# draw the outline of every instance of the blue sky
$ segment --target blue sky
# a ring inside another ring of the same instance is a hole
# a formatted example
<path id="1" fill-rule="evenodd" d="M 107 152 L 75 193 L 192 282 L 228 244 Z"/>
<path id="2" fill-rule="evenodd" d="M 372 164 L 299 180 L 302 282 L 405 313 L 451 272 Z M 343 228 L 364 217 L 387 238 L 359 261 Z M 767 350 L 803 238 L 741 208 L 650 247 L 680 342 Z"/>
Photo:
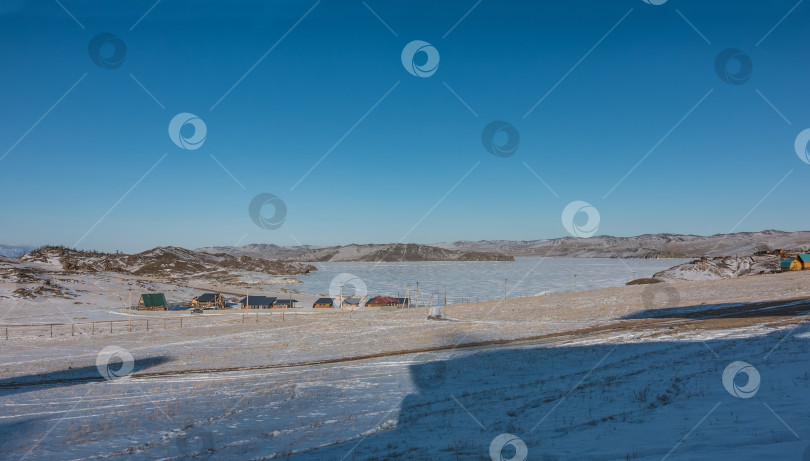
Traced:
<path id="1" fill-rule="evenodd" d="M 562 209 L 575 199 L 588 202 L 600 211 L 598 234 L 623 236 L 661 232 L 707 234 L 768 229 L 809 230 L 806 200 L 810 169 L 793 151 L 795 136 L 810 125 L 807 45 L 810 41 L 810 5 L 794 2 L 670 1 L 655 7 L 640 0 L 543 2 L 492 1 L 400 2 L 273 1 L 265 2 L 139 1 L 115 4 L 70 0 L 35 2 L 0 2 L 0 145 L 1 243 L 53 243 L 104 250 L 139 251 L 160 245 L 194 247 L 242 243 L 331 244 L 404 241 L 425 243 L 464 239 L 539 239 L 569 236 L 561 220 Z M 409 74 L 400 62 L 402 49 L 413 40 L 427 41 L 440 52 L 437 72 L 426 79 Z M 169 120 L 186 111 L 204 120 L 208 135 L 199 150 L 183 150 L 168 135 Z M 496 119 L 510 123 L 520 134 L 519 148 L 510 158 L 490 155 L 480 140 L 485 126 Z M 251 200 L 260 193 L 273 193 L 286 203 L 287 215 L 282 227 L 270 230 L 257 226 L 247 212 Z M 715 57 L 727 47 L 742 50 L 754 63 L 750 79 L 741 85 L 726 84 L 715 71 Z M 125 62 L 113 70 L 96 66 L 87 50 L 92 38 L 106 31 L 126 44 Z M 648 151 L 649 155 L 614 190 L 615 186 Z"/>

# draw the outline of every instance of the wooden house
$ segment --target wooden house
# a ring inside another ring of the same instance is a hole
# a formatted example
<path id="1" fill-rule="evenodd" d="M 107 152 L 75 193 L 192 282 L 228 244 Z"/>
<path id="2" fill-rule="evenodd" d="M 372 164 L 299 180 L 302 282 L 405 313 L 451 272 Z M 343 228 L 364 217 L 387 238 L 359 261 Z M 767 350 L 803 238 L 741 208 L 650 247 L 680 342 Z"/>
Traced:
<path id="1" fill-rule="evenodd" d="M 281 299 L 279 298 L 273 303 L 272 308 L 295 308 L 299 307 L 299 301 L 295 299 L 288 299 L 290 298 Z"/>
<path id="2" fill-rule="evenodd" d="M 330 308 L 334 307 L 334 302 L 333 298 L 320 298 L 313 303 L 313 308 Z"/>
<path id="3" fill-rule="evenodd" d="M 276 301 L 278 299 L 275 297 L 259 296 L 247 296 L 239 301 L 242 309 L 270 309 Z"/>
<path id="4" fill-rule="evenodd" d="M 805 270 L 810 269 L 810 253 L 800 253 L 802 254 L 798 254 L 796 260 L 800 263 L 802 267 L 801 268 Z"/>
<path id="5" fill-rule="evenodd" d="M 157 310 L 167 310 L 168 306 L 164 293 L 150 293 L 148 294 L 142 294 L 139 300 L 138 309 Z"/>
<path id="6" fill-rule="evenodd" d="M 205 293 L 194 298 L 191 303 L 193 307 L 200 308 L 224 308 L 225 303 L 222 295 L 218 293 Z"/>
<path id="7" fill-rule="evenodd" d="M 374 307 L 395 306 L 399 306 L 399 299 L 392 297 L 379 295 L 369 300 L 366 304 L 367 307 Z"/>
<path id="8" fill-rule="evenodd" d="M 793 259 L 786 259 L 782 261 L 780 265 L 780 269 L 782 272 L 791 271 L 796 271 L 802 269 L 802 263 L 798 261 L 798 257 Z"/>

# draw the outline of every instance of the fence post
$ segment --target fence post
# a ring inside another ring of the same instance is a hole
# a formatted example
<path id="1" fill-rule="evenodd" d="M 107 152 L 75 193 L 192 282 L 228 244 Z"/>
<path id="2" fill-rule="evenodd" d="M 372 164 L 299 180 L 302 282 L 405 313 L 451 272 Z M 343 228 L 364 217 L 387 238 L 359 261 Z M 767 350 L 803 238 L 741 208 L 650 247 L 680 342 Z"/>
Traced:
<path id="1" fill-rule="evenodd" d="M 258 324 L 258 317 L 259 319 L 258 313 L 257 311 L 256 316 L 256 321 Z"/>
<path id="2" fill-rule="evenodd" d="M 165 330 L 166 328 L 166 321 L 165 317 L 163 321 L 164 327 Z"/>
<path id="3" fill-rule="evenodd" d="M 183 319 L 181 316 L 180 321 L 180 327 L 182 330 L 183 324 Z"/>
<path id="4" fill-rule="evenodd" d="M 244 324 L 245 319 L 245 315 L 243 312 L 242 319 L 242 323 Z"/>
<path id="5" fill-rule="evenodd" d="M 8 327 L 6 327 L 5 330 L 5 335 L 7 341 L 8 339 Z"/>
<path id="6" fill-rule="evenodd" d="M 50 328 L 50 336 L 52 339 L 53 335 L 53 326 L 51 323 Z"/>
<path id="7" fill-rule="evenodd" d="M 113 331 L 113 323 L 114 322 L 110 321 L 110 333 L 114 332 Z"/>
<path id="8" fill-rule="evenodd" d="M 93 322 L 92 321 L 91 334 L 92 335 L 94 335 L 94 327 L 95 323 Z"/>
<path id="9" fill-rule="evenodd" d="M 147 318 L 146 323 L 146 331 L 149 331 L 149 321 Z"/>
<path id="10" fill-rule="evenodd" d="M 71 323 L 71 336 L 74 336 L 74 325 L 75 324 Z"/>

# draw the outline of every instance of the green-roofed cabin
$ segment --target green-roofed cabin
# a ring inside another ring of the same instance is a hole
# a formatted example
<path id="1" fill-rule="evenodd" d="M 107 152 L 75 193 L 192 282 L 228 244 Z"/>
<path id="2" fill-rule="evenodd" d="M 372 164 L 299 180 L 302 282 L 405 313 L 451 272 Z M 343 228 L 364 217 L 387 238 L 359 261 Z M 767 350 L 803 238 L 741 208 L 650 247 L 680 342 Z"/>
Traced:
<path id="1" fill-rule="evenodd" d="M 802 269 L 806 269 L 804 270 L 810 269 L 810 253 L 805 253 L 801 254 L 798 254 L 796 261 L 797 261 L 802 265 Z"/>
<path id="2" fill-rule="evenodd" d="M 168 305 L 164 293 L 151 293 L 149 294 L 142 294 L 140 298 L 138 307 L 139 309 L 158 310 L 168 310 Z"/>
<path id="3" fill-rule="evenodd" d="M 796 271 L 802 269 L 802 263 L 797 259 L 784 259 L 780 265 L 780 269 L 782 272 L 791 271 Z"/>

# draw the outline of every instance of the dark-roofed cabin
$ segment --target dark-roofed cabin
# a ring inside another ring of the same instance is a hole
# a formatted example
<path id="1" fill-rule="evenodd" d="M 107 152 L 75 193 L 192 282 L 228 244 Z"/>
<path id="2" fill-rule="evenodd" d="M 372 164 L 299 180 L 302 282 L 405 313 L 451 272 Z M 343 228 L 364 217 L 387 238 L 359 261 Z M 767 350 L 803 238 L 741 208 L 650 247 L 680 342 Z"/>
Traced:
<path id="1" fill-rule="evenodd" d="M 404 297 L 406 298 L 401 297 L 397 297 L 399 298 L 396 298 L 399 306 L 404 307 L 410 307 L 410 298 Z"/>
<path id="2" fill-rule="evenodd" d="M 359 298 L 347 298 L 342 301 L 341 306 L 344 307 L 359 307 L 361 303 L 361 299 Z"/>
<path id="3" fill-rule="evenodd" d="M 167 310 L 168 306 L 164 293 L 152 293 L 150 294 L 142 294 L 139 300 L 138 309 L 157 310 Z"/>
<path id="4" fill-rule="evenodd" d="M 330 308 L 334 307 L 334 302 L 333 298 L 320 298 L 313 303 L 313 308 Z"/>
<path id="5" fill-rule="evenodd" d="M 395 306 L 399 305 L 398 299 L 393 297 L 379 295 L 369 300 L 366 304 L 367 307 L 376 307 L 391 306 Z"/>
<path id="6" fill-rule="evenodd" d="M 259 296 L 248 296 L 239 301 L 242 309 L 270 309 L 276 301 L 278 299 L 275 297 Z"/>
<path id="7" fill-rule="evenodd" d="M 202 308 L 223 308 L 225 304 L 224 299 L 222 295 L 218 293 L 205 293 L 194 298 L 191 303 L 193 307 Z"/>
<path id="8" fill-rule="evenodd" d="M 299 301 L 295 299 L 277 299 L 274 303 L 272 307 L 275 308 L 295 308 L 299 307 Z"/>

